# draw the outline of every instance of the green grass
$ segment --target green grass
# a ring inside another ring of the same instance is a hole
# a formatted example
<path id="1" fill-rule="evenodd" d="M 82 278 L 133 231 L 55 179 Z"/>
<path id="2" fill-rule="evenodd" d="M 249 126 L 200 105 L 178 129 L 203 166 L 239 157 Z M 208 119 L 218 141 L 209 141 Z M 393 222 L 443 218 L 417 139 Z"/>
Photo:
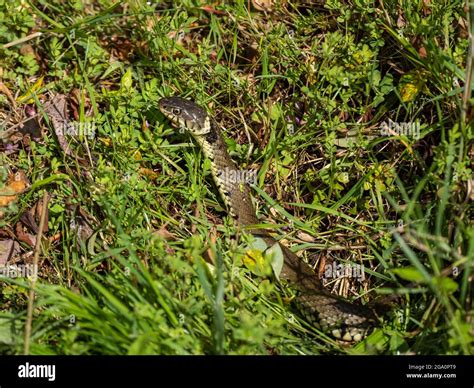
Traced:
<path id="1" fill-rule="evenodd" d="M 170 6 L 134 1 L 122 5 L 103 0 L 95 2 L 21 2 L 17 0 L 0 6 L 0 80 L 15 96 L 17 107 L 0 91 L 0 123 L 7 130 L 26 118 L 25 108 L 42 112 L 41 102 L 57 92 L 70 95 L 76 122 L 94 122 L 95 133 L 70 139 L 73 152 L 89 161 L 85 164 L 64 155 L 53 132 L 44 123 L 42 139 L 0 138 L 2 182 L 12 167 L 25 171 L 33 186 L 0 219 L 2 231 L 13 230 L 17 221 L 47 190 L 51 196 L 48 233 L 42 248 L 30 347 L 31 354 L 401 354 L 474 354 L 472 271 L 474 256 L 472 192 L 472 113 L 462 111 L 468 43 L 463 1 L 329 1 L 323 6 L 287 5 L 265 12 L 249 9 L 247 0 L 209 9 L 192 0 Z M 375 303 L 386 295 L 400 296 L 372 336 L 354 347 L 345 347 L 305 323 L 290 303 L 291 291 L 255 274 L 241 263 L 246 239 L 238 235 L 211 180 L 210 167 L 190 137 L 173 129 L 156 108 L 158 99 L 170 95 L 186 96 L 207 107 L 223 128 L 231 155 L 243 169 L 258 168 L 258 182 L 253 192 L 262 222 L 278 224 L 277 232 L 316 269 L 328 262 L 364 264 L 366 280 L 340 279 L 327 285 L 335 292 L 362 303 Z M 0 312 L 0 352 L 10 354 L 23 354 L 29 280 L 2 278 L 2 308 Z M 419 123 L 420 136 L 382 136 L 381 129 L 389 121 Z M 6 48 L 1 46 L 41 30 L 41 36 Z M 11 153 L 3 153 L 15 140 L 20 146 Z M 88 238 L 82 238 L 80 228 L 89 228 Z M 22 255 L 33 250 L 22 242 Z"/>

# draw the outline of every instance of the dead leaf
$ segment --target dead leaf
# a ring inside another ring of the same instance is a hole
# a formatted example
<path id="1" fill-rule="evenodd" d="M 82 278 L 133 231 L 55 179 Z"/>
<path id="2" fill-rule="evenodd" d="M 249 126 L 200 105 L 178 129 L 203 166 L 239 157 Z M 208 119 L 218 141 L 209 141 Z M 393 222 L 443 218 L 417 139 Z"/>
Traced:
<path id="1" fill-rule="evenodd" d="M 225 15 L 226 13 L 226 12 L 219 10 L 214 9 L 212 6 L 208 5 L 204 6 L 201 6 L 200 9 L 204 11 L 212 14 L 221 15 Z"/>
<path id="2" fill-rule="evenodd" d="M 176 238 L 175 234 L 172 233 L 167 230 L 167 223 L 160 228 L 160 229 L 153 232 L 152 234 L 155 236 L 157 236 L 167 241 L 171 241 L 176 240 Z"/>
<path id="3" fill-rule="evenodd" d="M 75 131 L 73 124 L 69 119 L 69 113 L 66 96 L 62 94 L 56 94 L 51 100 L 44 105 L 44 110 L 52 126 L 59 143 L 60 147 L 64 152 L 67 155 L 72 157 L 82 164 L 87 164 L 87 160 L 75 154 L 71 149 L 68 141 L 65 136 L 68 131 Z"/>
<path id="4" fill-rule="evenodd" d="M 271 12 L 274 4 L 273 0 L 253 0 L 252 3 L 253 6 L 256 10 L 261 11 L 266 11 Z"/>
<path id="5" fill-rule="evenodd" d="M 39 199 L 35 206 L 26 211 L 20 216 L 20 220 L 22 224 L 35 234 L 39 233 L 39 224 L 41 216 L 43 209 L 43 200 Z M 43 233 L 48 232 L 49 228 L 48 229 L 49 215 L 49 209 L 46 207 L 45 222 L 43 229 Z"/>
<path id="6" fill-rule="evenodd" d="M 467 25 L 467 20 L 461 16 L 460 16 L 458 20 L 458 24 L 460 28 L 460 37 L 464 39 L 468 38 L 469 36 L 469 29 Z"/>
<path id="7" fill-rule="evenodd" d="M 305 242 L 311 243 L 315 242 L 315 238 L 311 235 L 307 233 L 301 231 L 297 233 L 297 237 L 301 240 Z"/>
<path id="8" fill-rule="evenodd" d="M 418 52 L 420 56 L 420 57 L 425 58 L 427 58 L 427 52 L 424 46 L 423 46 L 419 48 Z"/>
<path id="9" fill-rule="evenodd" d="M 432 11 L 431 10 L 430 3 L 431 5 L 431 0 L 423 0 L 423 5 L 422 10 L 423 8 L 423 14 L 425 17 L 431 14 Z"/>
<path id="10" fill-rule="evenodd" d="M 26 211 L 20 216 L 20 220 L 22 224 L 32 231 L 32 232 L 36 234 L 38 232 L 39 228 L 37 223 L 36 222 L 32 209 L 31 209 L 27 211 Z"/>
<path id="11" fill-rule="evenodd" d="M 205 261 L 213 265 L 217 264 L 216 263 L 216 258 L 211 248 L 210 247 L 204 252 L 203 257 Z M 212 227 L 209 234 L 209 238 L 211 245 L 215 246 L 217 239 L 217 231 L 215 227 Z"/>
<path id="12" fill-rule="evenodd" d="M 67 107 L 66 96 L 62 94 L 56 94 L 51 101 L 45 104 L 44 110 L 47 115 L 52 125 L 61 148 L 67 155 L 75 157 L 70 149 L 69 144 L 65 137 L 65 132 L 68 127 L 69 121 L 68 116 L 69 118 Z"/>
<path id="13" fill-rule="evenodd" d="M 36 59 L 37 61 L 38 57 L 32 45 L 28 44 L 25 44 L 21 46 L 19 50 L 20 54 L 24 56 L 30 56 Z"/>
<path id="14" fill-rule="evenodd" d="M 0 81 L 0 92 L 6 95 L 9 100 L 11 103 L 13 108 L 16 108 L 16 102 L 11 92 L 6 86 L 3 82 Z"/>
<path id="15" fill-rule="evenodd" d="M 17 222 L 16 226 L 15 227 L 16 237 L 19 241 L 23 242 L 33 248 L 36 244 L 36 236 L 26 231 L 25 230 L 22 222 Z"/>
<path id="16" fill-rule="evenodd" d="M 141 167 L 139 170 L 140 174 L 150 179 L 151 180 L 156 180 L 159 174 L 152 170 L 147 168 Z"/>
<path id="17" fill-rule="evenodd" d="M 18 243 L 12 239 L 9 239 L 5 240 L 0 240 L 0 266 L 2 266 L 6 265 L 8 261 L 18 253 L 20 248 Z"/>
<path id="18" fill-rule="evenodd" d="M 323 278 L 325 274 L 326 266 L 327 259 L 325 255 L 321 255 L 318 265 L 317 271 L 318 275 L 318 278 L 321 279 Z"/>
<path id="19" fill-rule="evenodd" d="M 404 28 L 406 25 L 406 21 L 401 10 L 400 9 L 399 14 L 397 21 L 397 27 L 400 28 Z"/>
<path id="20" fill-rule="evenodd" d="M 18 195 L 26 191 L 29 186 L 29 182 L 25 174 L 21 171 L 17 172 L 9 175 L 8 181 L 6 186 L 0 189 L 0 208 L 8 206 L 9 204 L 17 199 Z"/>

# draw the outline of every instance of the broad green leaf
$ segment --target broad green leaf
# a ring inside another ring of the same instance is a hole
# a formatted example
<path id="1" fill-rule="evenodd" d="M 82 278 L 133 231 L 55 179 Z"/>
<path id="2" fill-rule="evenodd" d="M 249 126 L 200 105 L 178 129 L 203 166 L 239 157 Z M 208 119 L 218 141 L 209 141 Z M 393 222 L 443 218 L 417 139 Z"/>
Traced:
<path id="1" fill-rule="evenodd" d="M 458 287 L 458 284 L 452 279 L 448 277 L 440 276 L 433 278 L 433 284 L 437 287 L 442 289 L 448 293 L 449 294 L 450 294 L 456 291 Z"/>
<path id="2" fill-rule="evenodd" d="M 284 255 L 282 251 L 281 247 L 279 243 L 275 243 L 272 247 L 267 250 L 267 255 L 270 255 L 271 259 L 271 265 L 274 273 L 277 279 L 279 279 L 283 266 L 284 260 Z"/>
<path id="3" fill-rule="evenodd" d="M 414 267 L 411 266 L 409 267 L 394 269 L 391 271 L 401 278 L 408 281 L 423 282 L 424 282 L 424 277 L 418 269 Z"/>
<path id="4" fill-rule="evenodd" d="M 129 67 L 126 72 L 123 76 L 121 80 L 121 89 L 125 91 L 129 91 L 132 89 L 133 83 L 132 73 L 132 69 L 133 68 Z"/>
<path id="5" fill-rule="evenodd" d="M 255 238 L 250 245 L 243 258 L 244 265 L 254 273 L 260 276 L 268 276 L 273 272 L 278 279 L 283 266 L 284 257 L 282 250 L 278 242 L 269 247 L 267 243 L 261 238 Z"/>
<path id="6" fill-rule="evenodd" d="M 270 264 L 267 259 L 268 259 L 264 252 L 258 249 L 248 249 L 243 257 L 243 261 L 244 265 L 256 275 L 259 276 L 267 276 L 271 273 L 271 269 Z"/>

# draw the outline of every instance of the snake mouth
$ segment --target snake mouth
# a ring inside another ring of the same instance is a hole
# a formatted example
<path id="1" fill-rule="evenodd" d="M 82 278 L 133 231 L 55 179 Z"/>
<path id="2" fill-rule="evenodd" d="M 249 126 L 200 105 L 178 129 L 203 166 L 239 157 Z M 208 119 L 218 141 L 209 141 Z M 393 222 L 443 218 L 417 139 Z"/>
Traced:
<path id="1" fill-rule="evenodd" d="M 161 98 L 163 99 L 159 100 L 158 105 L 159 109 L 164 116 L 168 119 L 174 123 L 179 123 L 179 116 L 181 113 L 181 109 L 174 104 L 173 105 L 169 98 Z"/>
<path id="2" fill-rule="evenodd" d="M 203 108 L 191 101 L 178 97 L 167 97 L 161 99 L 158 103 L 159 108 L 166 118 L 170 120 L 175 127 L 183 128 L 190 132 L 194 136 L 201 137 L 199 136 L 207 135 L 211 130 L 211 124 L 209 116 Z"/>

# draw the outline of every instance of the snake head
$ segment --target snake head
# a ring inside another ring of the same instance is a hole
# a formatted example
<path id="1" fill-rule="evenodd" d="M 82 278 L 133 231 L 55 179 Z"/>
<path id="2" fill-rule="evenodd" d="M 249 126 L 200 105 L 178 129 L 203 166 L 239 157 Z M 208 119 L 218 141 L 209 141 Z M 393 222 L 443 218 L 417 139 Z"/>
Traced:
<path id="1" fill-rule="evenodd" d="M 169 97 L 167 98 L 162 98 L 159 102 L 159 109 L 172 123 L 175 127 L 183 127 L 187 130 L 194 136 L 201 136 L 207 134 L 211 131 L 211 125 L 209 117 L 205 109 L 193 102 L 179 97 Z"/>

